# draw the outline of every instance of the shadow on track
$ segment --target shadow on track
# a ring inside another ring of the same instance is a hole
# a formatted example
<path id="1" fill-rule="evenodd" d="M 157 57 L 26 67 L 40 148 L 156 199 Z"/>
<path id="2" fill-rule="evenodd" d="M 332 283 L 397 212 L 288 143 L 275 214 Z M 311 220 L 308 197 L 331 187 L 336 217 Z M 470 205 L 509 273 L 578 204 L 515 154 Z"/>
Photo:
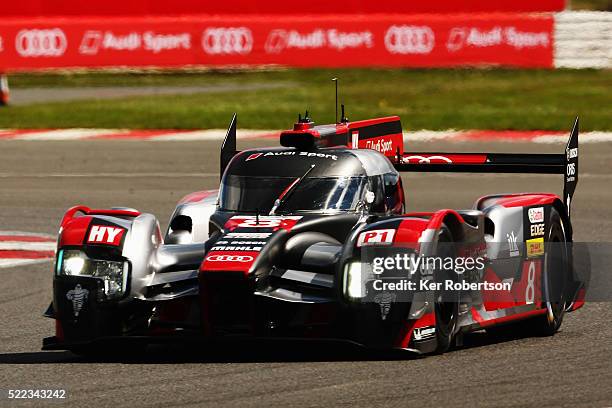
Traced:
<path id="1" fill-rule="evenodd" d="M 115 363 L 132 364 L 231 363 L 319 362 L 402 360 L 428 358 L 401 350 L 387 351 L 369 350 L 351 343 L 302 341 L 280 342 L 246 341 L 242 340 L 217 344 L 205 343 L 151 345 L 139 349 L 139 351 L 128 354 L 119 345 L 115 345 L 112 350 L 106 350 L 103 354 L 83 356 L 67 351 L 47 351 L 23 353 L 12 353 L 0 354 L 0 364 L 67 364 Z M 506 332 L 499 334 L 492 334 L 481 331 L 464 335 L 463 346 L 453 348 L 449 353 L 518 340 L 530 337 L 520 332 Z"/>

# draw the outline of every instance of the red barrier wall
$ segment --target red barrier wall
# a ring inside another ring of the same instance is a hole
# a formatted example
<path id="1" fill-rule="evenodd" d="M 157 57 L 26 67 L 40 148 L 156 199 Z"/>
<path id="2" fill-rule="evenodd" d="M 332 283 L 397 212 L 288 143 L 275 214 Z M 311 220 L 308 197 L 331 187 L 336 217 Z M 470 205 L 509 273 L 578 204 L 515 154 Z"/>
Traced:
<path id="1" fill-rule="evenodd" d="M 17 19 L 0 21 L 0 70 L 7 71 L 63 67 L 132 67 L 239 66 L 277 64 L 302 67 L 346 67 L 350 66 L 411 67 L 433 67 L 471 65 L 501 65 L 527 67 L 553 67 L 553 17 L 545 15 L 497 14 L 483 15 L 311 16 L 286 16 L 275 18 L 262 16 L 216 17 L 193 16 L 178 18 L 99 18 L 75 19 L 63 18 L 32 20 Z"/>
<path id="2" fill-rule="evenodd" d="M 379 13 L 383 14 L 432 13 L 504 12 L 548 12 L 564 10 L 565 0 L 387 0 L 383 1 L 351 0 L 338 1 L 320 0 L 268 0 L 264 1 L 242 0 L 211 1 L 203 0 L 116 0 L 94 1 L 72 0 L 5 0 L 2 5 L 1 16 L 102 16 L 123 16 L 201 14 L 344 14 Z"/>

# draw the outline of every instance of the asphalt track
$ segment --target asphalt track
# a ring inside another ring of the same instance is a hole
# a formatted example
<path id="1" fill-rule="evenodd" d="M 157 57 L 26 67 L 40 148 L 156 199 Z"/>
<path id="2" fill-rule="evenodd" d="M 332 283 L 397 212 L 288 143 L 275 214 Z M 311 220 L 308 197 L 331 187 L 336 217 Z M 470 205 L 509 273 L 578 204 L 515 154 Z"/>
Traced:
<path id="1" fill-rule="evenodd" d="M 41 316 L 51 297 L 51 263 L 0 270 L 0 389 L 64 388 L 69 398 L 61 403 L 77 406 L 275 406 L 489 406 L 612 407 L 612 304 L 591 302 L 577 312 L 566 316 L 561 332 L 551 338 L 492 338 L 481 332 L 467 337 L 465 346 L 442 355 L 419 358 L 403 355 L 371 355 L 347 346 L 305 345 L 282 346 L 250 344 L 239 347 L 160 347 L 132 360 L 90 361 L 65 352 L 40 352 L 41 339 L 53 332 L 53 322 Z M 98 207 L 122 205 L 157 214 L 164 228 L 175 202 L 185 193 L 217 186 L 218 142 L 79 141 L 75 142 L 46 142 L 0 141 L 0 229 L 56 234 L 63 210 L 77 203 Z M 404 180 L 410 211 L 446 207 L 469 207 L 478 196 L 493 192 L 538 191 L 560 192 L 561 176 L 476 175 L 405 175 Z M 580 183 L 572 206 L 576 241 L 612 241 L 612 143 L 581 146 Z M 442 142 L 411 145 L 413 150 L 471 150 L 560 152 L 563 146 L 512 144 L 456 144 Z M 263 142 L 239 142 L 240 149 Z M 18 405 L 14 401 L 0 400 L 0 406 Z"/>

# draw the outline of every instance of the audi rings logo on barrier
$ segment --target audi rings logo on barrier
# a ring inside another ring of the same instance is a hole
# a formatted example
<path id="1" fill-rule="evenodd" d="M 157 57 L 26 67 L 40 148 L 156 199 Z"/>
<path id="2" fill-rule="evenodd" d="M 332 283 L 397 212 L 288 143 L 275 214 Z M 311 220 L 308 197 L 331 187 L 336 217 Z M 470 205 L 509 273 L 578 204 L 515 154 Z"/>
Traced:
<path id="1" fill-rule="evenodd" d="M 403 25 L 399 26 L 393 25 L 386 32 L 384 40 L 386 49 L 391 53 L 396 54 L 429 54 L 433 49 L 435 45 L 435 36 L 433 30 L 427 26 L 423 26 Z"/>
<path id="2" fill-rule="evenodd" d="M 64 32 L 58 28 L 50 29 L 24 29 L 18 32 L 15 41 L 16 52 L 23 57 L 59 57 L 63 55 L 67 48 L 67 38 Z"/>
<path id="3" fill-rule="evenodd" d="M 206 258 L 207 261 L 214 262 L 242 262 L 244 263 L 253 261 L 255 259 L 251 256 L 247 255 L 211 255 Z"/>
<path id="4" fill-rule="evenodd" d="M 447 157 L 438 155 L 426 156 L 417 155 L 408 156 L 403 158 L 403 162 L 408 164 L 412 163 L 425 164 L 451 164 L 453 163 L 451 159 Z"/>
<path id="5" fill-rule="evenodd" d="M 245 27 L 209 27 L 203 32 L 202 39 L 202 47 L 205 52 L 210 55 L 246 55 L 251 52 L 253 45 L 253 38 L 251 30 Z"/>

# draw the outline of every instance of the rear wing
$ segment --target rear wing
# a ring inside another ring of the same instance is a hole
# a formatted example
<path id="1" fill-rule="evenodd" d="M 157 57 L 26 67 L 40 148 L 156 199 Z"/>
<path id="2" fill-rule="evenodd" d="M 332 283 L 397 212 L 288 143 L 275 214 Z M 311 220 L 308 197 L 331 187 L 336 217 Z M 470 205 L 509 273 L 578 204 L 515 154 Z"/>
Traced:
<path id="1" fill-rule="evenodd" d="M 360 149 L 374 149 L 385 155 L 394 165 L 398 171 L 413 172 L 454 172 L 564 174 L 563 200 L 569 216 L 571 202 L 578 180 L 578 148 L 579 118 L 576 117 L 564 154 L 461 153 L 437 153 L 433 152 L 413 153 L 405 153 L 400 118 L 396 116 L 352 122 L 342 122 L 331 125 L 314 126 L 308 115 L 295 124 L 293 130 L 285 131 L 280 134 L 281 145 L 295 147 L 299 149 L 310 149 L 320 147 L 345 146 Z M 234 113 L 221 149 L 220 160 L 220 174 L 221 178 L 230 161 L 240 151 L 236 151 L 236 133 L 237 117 Z"/>
<path id="2" fill-rule="evenodd" d="M 403 137 L 400 117 L 394 116 L 350 122 L 346 120 L 338 123 L 325 125 L 315 125 L 307 113 L 304 117 L 299 116 L 298 122 L 294 124 L 293 129 L 280 132 L 280 145 L 287 147 L 294 147 L 301 150 L 307 150 L 317 148 L 345 146 L 354 149 L 371 149 L 379 151 L 391 160 L 398 154 L 403 154 Z M 221 149 L 220 162 L 220 175 L 222 176 L 231 159 L 238 153 L 236 149 L 236 123 L 237 117 L 234 113 Z"/>
<path id="3" fill-rule="evenodd" d="M 523 154 L 501 153 L 436 153 L 432 152 L 414 153 L 401 153 L 397 150 L 393 166 L 399 171 L 410 172 L 461 172 L 484 173 L 524 173 L 547 174 L 564 174 L 564 186 L 563 199 L 569 216 L 571 202 L 578 180 L 578 148 L 579 118 L 576 117 L 565 151 L 561 154 Z"/>

